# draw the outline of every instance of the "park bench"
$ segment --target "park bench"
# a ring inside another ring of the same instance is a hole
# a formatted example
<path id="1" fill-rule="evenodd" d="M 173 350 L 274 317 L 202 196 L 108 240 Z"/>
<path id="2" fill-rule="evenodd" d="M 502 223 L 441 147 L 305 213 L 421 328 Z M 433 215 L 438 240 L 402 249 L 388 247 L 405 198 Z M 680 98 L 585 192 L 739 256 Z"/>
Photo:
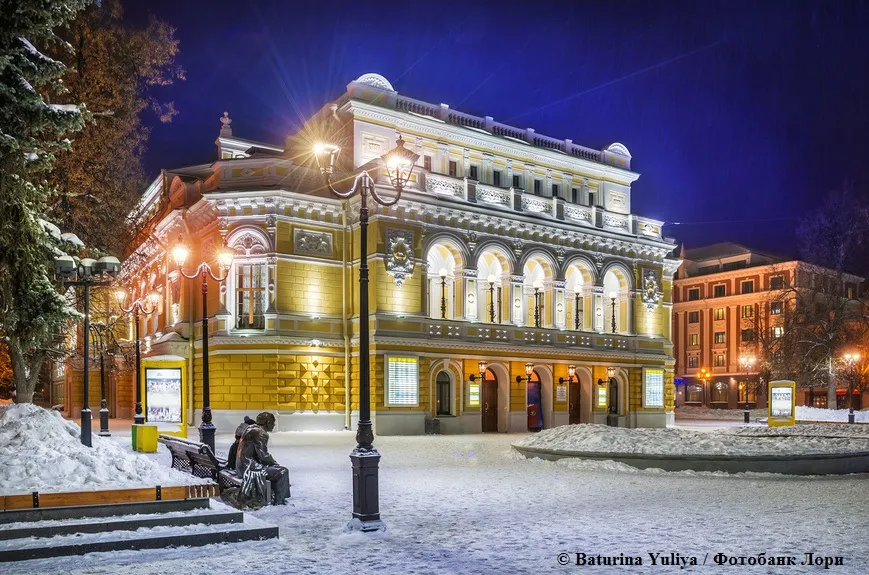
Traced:
<path id="1" fill-rule="evenodd" d="M 238 475 L 234 469 L 228 468 L 226 460 L 218 458 L 207 445 L 197 442 L 173 436 L 160 434 L 158 441 L 166 446 L 172 457 L 171 467 L 201 478 L 209 478 L 216 482 L 222 490 L 232 487 L 241 489 L 242 483 L 242 477 Z M 266 501 L 271 501 L 271 484 L 265 481 Z"/>

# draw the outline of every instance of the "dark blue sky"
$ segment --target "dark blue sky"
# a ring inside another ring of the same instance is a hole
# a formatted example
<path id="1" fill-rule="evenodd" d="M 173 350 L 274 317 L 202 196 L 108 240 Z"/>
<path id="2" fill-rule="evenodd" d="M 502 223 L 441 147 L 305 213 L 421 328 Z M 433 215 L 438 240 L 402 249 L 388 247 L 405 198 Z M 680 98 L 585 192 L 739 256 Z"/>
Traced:
<path id="1" fill-rule="evenodd" d="M 230 111 L 236 135 L 280 143 L 312 112 L 341 93 L 348 82 L 369 71 L 385 75 L 400 93 L 453 107 L 598 149 L 618 140 L 632 151 L 634 169 L 643 175 L 633 187 L 634 212 L 670 222 L 736 222 L 668 226 L 665 232 L 690 246 L 730 240 L 781 253 L 794 253 L 794 220 L 818 205 L 826 192 L 850 181 L 862 192 L 869 181 L 869 87 L 869 6 L 859 2 L 565 1 L 490 2 L 293 1 L 155 1 L 127 3 L 131 19 L 145 19 L 148 11 L 176 26 L 181 43 L 180 59 L 188 79 L 159 94 L 175 101 L 180 113 L 171 124 L 154 126 L 146 161 L 149 172 L 212 159 L 221 112 Z"/>

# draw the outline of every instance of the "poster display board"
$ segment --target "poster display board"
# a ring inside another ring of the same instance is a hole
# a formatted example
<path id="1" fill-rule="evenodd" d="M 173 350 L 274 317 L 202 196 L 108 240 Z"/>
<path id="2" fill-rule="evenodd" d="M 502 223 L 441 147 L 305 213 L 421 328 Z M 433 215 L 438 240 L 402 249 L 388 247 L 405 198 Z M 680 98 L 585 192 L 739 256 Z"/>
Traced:
<path id="1" fill-rule="evenodd" d="M 556 389 L 556 402 L 567 402 L 567 386 L 563 385 L 558 385 Z"/>
<path id="2" fill-rule="evenodd" d="M 186 419 L 187 399 L 186 364 L 182 357 L 177 360 L 147 358 L 142 360 L 142 385 L 143 409 L 147 423 L 157 425 L 159 432 L 186 437 L 187 423 Z"/>
<path id="3" fill-rule="evenodd" d="M 793 426 L 795 423 L 796 382 L 792 381 L 782 380 L 780 381 L 774 381 L 769 383 L 768 413 L 768 427 L 783 426 Z"/>

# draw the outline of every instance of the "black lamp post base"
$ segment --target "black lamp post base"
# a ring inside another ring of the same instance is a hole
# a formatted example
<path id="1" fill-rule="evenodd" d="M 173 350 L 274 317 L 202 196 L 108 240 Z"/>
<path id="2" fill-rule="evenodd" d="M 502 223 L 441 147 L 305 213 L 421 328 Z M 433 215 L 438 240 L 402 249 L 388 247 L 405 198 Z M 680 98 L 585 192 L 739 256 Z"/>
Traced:
<path id="1" fill-rule="evenodd" d="M 363 532 L 384 531 L 386 528 L 380 517 L 379 508 L 379 467 L 380 455 L 375 448 L 361 449 L 357 447 L 350 454 L 353 476 L 353 517 L 347 527 L 347 531 L 359 531 Z"/>
<path id="2" fill-rule="evenodd" d="M 618 415 L 616 414 L 607 414 L 606 421 L 606 425 L 612 427 L 618 427 Z"/>
<path id="3" fill-rule="evenodd" d="M 145 424 L 145 417 L 142 411 L 142 407 L 141 403 L 137 403 L 135 411 L 134 420 L 134 424 L 140 425 Z"/>
<path id="4" fill-rule="evenodd" d="M 109 431 L 109 412 L 107 408 L 103 407 L 100 411 L 100 430 L 99 435 L 106 437 L 111 435 Z"/>
<path id="5" fill-rule="evenodd" d="M 750 421 L 750 409 L 746 408 L 744 412 L 744 423 L 749 425 Z"/>
<path id="6" fill-rule="evenodd" d="M 91 425 L 92 421 L 92 414 L 89 408 L 81 409 L 81 443 L 86 446 L 92 447 L 92 429 Z"/>
<path id="7" fill-rule="evenodd" d="M 850 412 L 848 416 L 848 423 L 850 424 L 854 424 L 855 422 L 855 414 L 852 412 Z"/>
<path id="8" fill-rule="evenodd" d="M 212 423 L 203 421 L 199 427 L 200 442 L 208 446 L 214 454 L 215 448 L 215 440 L 216 426 Z"/>

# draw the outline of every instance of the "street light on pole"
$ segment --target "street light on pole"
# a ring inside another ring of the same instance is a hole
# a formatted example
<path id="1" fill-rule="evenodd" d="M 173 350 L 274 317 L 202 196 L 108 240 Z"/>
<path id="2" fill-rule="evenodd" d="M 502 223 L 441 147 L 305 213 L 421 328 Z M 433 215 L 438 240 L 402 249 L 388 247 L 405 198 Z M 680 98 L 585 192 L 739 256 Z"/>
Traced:
<path id="1" fill-rule="evenodd" d="M 745 395 L 745 400 L 744 423 L 750 423 L 749 383 L 749 376 L 755 362 L 756 361 L 754 356 L 740 356 L 739 362 L 745 374 L 745 379 L 743 383 Z"/>
<path id="2" fill-rule="evenodd" d="M 581 284 L 577 283 L 575 287 L 575 303 L 574 307 L 575 323 L 575 330 L 580 330 L 581 322 L 581 310 L 580 306 L 581 296 Z"/>
<path id="3" fill-rule="evenodd" d="M 848 404 L 849 408 L 848 423 L 853 425 L 855 422 L 855 416 L 853 406 L 853 381 L 856 374 L 856 362 L 860 359 L 860 355 L 857 353 L 846 353 L 843 357 L 850 371 L 848 379 Z"/>
<path id="4" fill-rule="evenodd" d="M 201 278 L 202 310 L 203 398 L 203 405 L 201 421 L 199 428 L 201 442 L 205 444 L 214 452 L 215 448 L 214 440 L 217 427 L 212 422 L 212 416 L 210 404 L 208 346 L 208 318 L 207 305 L 208 277 L 221 284 L 227 278 L 233 257 L 232 251 L 224 244 L 218 251 L 217 258 L 223 276 L 215 274 L 208 263 L 204 261 L 198 265 L 196 272 L 189 275 L 183 271 L 184 264 L 189 254 L 189 250 L 180 239 L 177 245 L 173 248 L 172 253 L 178 272 L 187 279 Z"/>
<path id="5" fill-rule="evenodd" d="M 109 426 L 108 428 L 109 411 L 107 407 L 105 379 L 104 354 L 106 350 L 107 339 L 111 336 L 111 329 L 101 321 L 90 326 L 92 331 L 96 337 L 100 361 L 100 383 L 101 397 L 100 420 L 100 436 L 110 436 Z"/>
<path id="6" fill-rule="evenodd" d="M 120 263 L 118 259 L 112 256 L 105 256 L 97 260 L 86 258 L 79 260 L 65 254 L 55 258 L 54 264 L 55 274 L 61 277 L 64 286 L 84 286 L 84 355 L 83 390 L 83 401 L 81 413 L 81 442 L 88 447 L 92 447 L 92 415 L 89 406 L 89 353 L 90 327 L 90 286 L 108 286 L 120 272 Z"/>
<path id="7" fill-rule="evenodd" d="M 134 424 L 139 425 L 144 424 L 146 420 L 143 410 L 142 403 L 140 325 L 139 314 L 146 316 L 156 313 L 159 296 L 156 292 L 152 292 L 147 299 L 150 304 L 150 308 L 142 298 L 135 299 L 129 308 L 122 307 L 128 295 L 125 290 L 120 288 L 115 291 L 115 296 L 120 310 L 126 314 L 133 313 L 134 325 L 135 350 L 136 392 L 136 399 L 134 419 Z"/>
<path id="8" fill-rule="evenodd" d="M 495 308 L 494 285 L 497 278 L 494 274 L 489 274 L 487 279 L 489 284 L 490 300 L 490 323 L 495 323 Z"/>
<path id="9" fill-rule="evenodd" d="M 707 404 L 707 380 L 711 378 L 711 373 L 704 367 L 699 370 L 697 377 L 699 379 L 703 382 L 703 405 L 706 406 Z"/>
<path id="10" fill-rule="evenodd" d="M 446 319 L 447 306 L 446 301 L 446 283 L 447 271 L 444 267 L 439 270 L 439 275 L 441 279 L 441 313 L 442 319 Z"/>
<path id="11" fill-rule="evenodd" d="M 367 231 L 369 219 L 368 198 L 385 207 L 397 204 L 408 181 L 419 156 L 404 147 L 405 143 L 399 134 L 395 148 L 379 158 L 387 169 L 391 185 L 397 194 L 391 200 L 378 194 L 374 179 L 364 170 L 354 178 L 352 186 L 348 191 L 338 191 L 334 186 L 332 180 L 341 148 L 333 143 L 317 143 L 314 148 L 315 158 L 326 185 L 334 196 L 344 199 L 360 196 L 360 266 L 359 271 L 360 293 L 360 351 L 359 362 L 360 412 L 356 437 L 357 445 L 350 455 L 353 472 L 353 517 L 348 528 L 365 532 L 385 530 L 379 514 L 378 469 L 380 456 L 373 444 L 374 437 L 370 413 L 370 394 L 368 276 Z M 442 319 L 446 314 L 444 290 L 446 274 L 442 274 Z"/>
<path id="12" fill-rule="evenodd" d="M 568 375 L 567 382 L 571 384 L 575 375 L 576 367 L 575 365 L 568 365 Z M 581 391 L 576 398 L 576 411 L 580 412 L 580 418 L 581 416 Z M 574 399 L 571 394 L 570 399 L 569 410 L 569 414 L 573 413 L 574 411 L 573 407 Z M 565 381 L 563 377 L 559 377 L 559 384 L 563 385 Z"/>
<path id="13" fill-rule="evenodd" d="M 540 310 L 539 297 L 540 291 L 543 287 L 543 282 L 539 279 L 533 282 L 534 295 L 535 309 L 534 313 L 535 327 L 540 328 Z"/>
<path id="14" fill-rule="evenodd" d="M 612 323 L 611 325 L 613 334 L 617 333 L 616 316 L 616 303 L 618 296 L 618 292 L 612 291 L 608 294 L 611 300 L 612 314 Z"/>

